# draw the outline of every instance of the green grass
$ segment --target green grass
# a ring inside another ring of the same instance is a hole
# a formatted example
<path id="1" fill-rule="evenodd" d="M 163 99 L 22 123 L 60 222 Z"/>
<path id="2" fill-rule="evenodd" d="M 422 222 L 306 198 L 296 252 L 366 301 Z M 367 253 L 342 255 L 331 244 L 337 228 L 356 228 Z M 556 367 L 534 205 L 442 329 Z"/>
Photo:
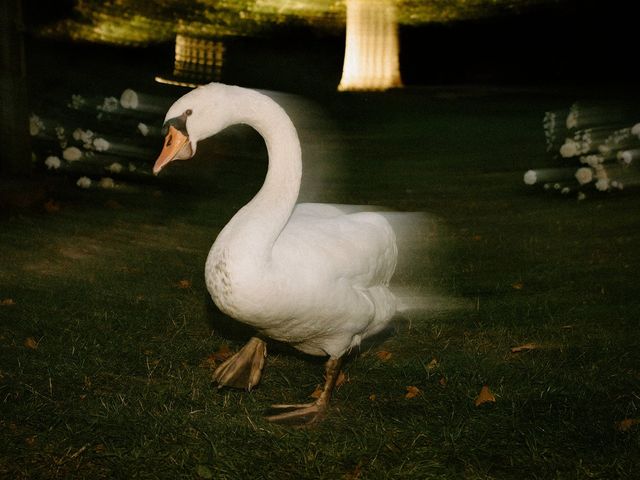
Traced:
<path id="1" fill-rule="evenodd" d="M 346 169 L 338 185 L 331 185 L 325 195 L 334 201 L 383 204 L 399 209 L 427 211 L 441 220 L 437 267 L 424 272 L 423 282 L 464 306 L 412 317 L 410 323 L 399 321 L 394 336 L 350 359 L 346 367 L 349 381 L 335 392 L 333 407 L 324 422 L 310 429 L 287 429 L 264 422 L 261 415 L 271 403 L 303 401 L 321 380 L 322 361 L 278 347 L 272 349 L 261 385 L 251 393 L 216 389 L 202 360 L 225 344 L 237 349 L 248 335 L 212 307 L 201 273 L 209 246 L 228 218 L 259 186 L 265 152 L 232 156 L 218 164 L 213 186 L 189 185 L 189 174 L 204 166 L 185 167 L 161 184 L 104 191 L 78 191 L 71 180 L 60 180 L 48 195 L 60 203 L 60 212 L 48 213 L 39 208 L 5 210 L 0 220 L 0 300 L 11 298 L 16 304 L 0 306 L 0 478 L 125 478 L 406 479 L 636 478 L 640 446 L 640 425 L 619 432 L 616 421 L 640 418 L 640 305 L 636 271 L 640 261 L 640 199 L 635 191 L 579 201 L 529 192 L 522 185 L 522 171 L 546 161 L 540 123 L 543 111 L 559 100 L 534 94 L 445 97 L 426 91 L 382 96 L 349 96 L 327 103 L 345 145 Z M 474 400 L 484 383 L 496 394 L 496 404 L 475 407 Z M 514 355 L 509 348 L 533 341 L 540 348 Z M 405 399 L 406 386 L 417 386 L 421 394 Z M 381 348 L 393 354 L 386 362 L 375 354 Z M 24 346 L 27 338 L 38 340 L 37 350 Z M 190 280 L 191 287 L 179 288 L 180 280 Z"/>

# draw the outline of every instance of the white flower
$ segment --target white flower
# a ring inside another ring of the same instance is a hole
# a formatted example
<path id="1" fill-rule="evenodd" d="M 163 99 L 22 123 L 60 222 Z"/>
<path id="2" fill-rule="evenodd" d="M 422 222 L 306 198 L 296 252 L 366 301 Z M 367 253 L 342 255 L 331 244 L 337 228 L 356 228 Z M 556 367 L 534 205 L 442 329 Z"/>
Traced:
<path id="1" fill-rule="evenodd" d="M 633 126 L 631 129 L 631 132 L 632 134 L 640 137 L 640 123 L 638 123 L 634 125 Z"/>
<path id="2" fill-rule="evenodd" d="M 120 104 L 123 108 L 130 109 L 135 109 L 139 106 L 139 101 L 137 93 L 131 89 L 125 89 L 121 95 L 120 100 Z"/>
<path id="3" fill-rule="evenodd" d="M 67 148 L 63 151 L 63 158 L 68 161 L 71 162 L 77 161 L 81 159 L 82 157 L 82 152 L 76 147 L 72 146 Z"/>
<path id="4" fill-rule="evenodd" d="M 569 114 L 566 119 L 566 125 L 567 129 L 571 129 L 577 126 L 578 120 L 578 116 L 577 112 L 574 110 L 569 113 Z"/>
<path id="5" fill-rule="evenodd" d="M 565 195 L 570 193 L 570 188 L 568 187 L 563 187 L 561 191 L 562 194 L 566 194 Z"/>
<path id="6" fill-rule="evenodd" d="M 610 182 L 608 178 L 601 178 L 595 183 L 596 188 L 600 191 L 607 191 L 609 188 Z"/>
<path id="7" fill-rule="evenodd" d="M 137 127 L 139 131 L 143 136 L 147 136 L 149 132 L 149 127 L 145 124 L 141 122 L 140 122 Z"/>
<path id="8" fill-rule="evenodd" d="M 582 201 L 582 200 L 586 199 L 586 194 L 582 192 L 579 192 L 577 197 L 578 201 Z"/>
<path id="9" fill-rule="evenodd" d="M 105 97 L 102 105 L 97 108 L 106 112 L 113 112 L 117 110 L 118 110 L 119 100 L 114 97 Z"/>
<path id="10" fill-rule="evenodd" d="M 117 162 L 115 162 L 106 168 L 106 169 L 112 173 L 119 173 L 121 172 L 123 168 L 121 164 Z"/>
<path id="11" fill-rule="evenodd" d="M 84 148 L 90 149 L 92 146 L 93 138 L 95 134 L 90 130 L 83 130 L 78 128 L 73 131 L 73 138 L 77 141 L 82 141 Z"/>
<path id="12" fill-rule="evenodd" d="M 63 148 L 63 149 L 67 147 L 67 140 L 64 127 L 58 124 L 55 128 L 55 132 L 61 148 Z"/>
<path id="13" fill-rule="evenodd" d="M 536 183 L 537 181 L 537 175 L 535 171 L 533 170 L 528 170 L 524 175 L 524 183 L 527 185 L 532 185 Z"/>
<path id="14" fill-rule="evenodd" d="M 572 157 L 578 154 L 578 145 L 574 140 L 570 139 L 566 139 L 564 144 L 560 148 L 560 152 L 561 156 L 565 158 Z"/>
<path id="15" fill-rule="evenodd" d="M 33 114 L 30 117 L 29 121 L 29 125 L 30 135 L 34 136 L 38 135 L 41 131 L 45 129 L 44 123 L 42 121 L 37 115 Z"/>
<path id="16" fill-rule="evenodd" d="M 611 147 L 607 145 L 599 145 L 598 148 L 598 150 L 601 154 L 606 156 L 607 155 L 610 153 L 611 153 Z"/>
<path id="17" fill-rule="evenodd" d="M 130 172 L 134 172 L 136 171 L 136 167 L 135 164 L 131 163 L 129 163 L 128 166 L 128 168 Z"/>
<path id="18" fill-rule="evenodd" d="M 101 178 L 98 184 L 99 187 L 107 189 L 109 188 L 113 188 L 115 187 L 115 183 L 113 179 L 109 177 L 104 177 L 102 178 Z"/>
<path id="19" fill-rule="evenodd" d="M 81 188 L 86 189 L 90 188 L 91 184 L 91 179 L 85 176 L 81 177 L 77 180 L 76 185 Z"/>
<path id="20" fill-rule="evenodd" d="M 71 102 L 68 106 L 74 109 L 78 109 L 82 107 L 86 102 L 86 100 L 81 95 L 77 94 L 73 94 L 71 98 Z"/>
<path id="21" fill-rule="evenodd" d="M 633 150 L 626 150 L 618 152 L 617 156 L 618 160 L 622 161 L 624 164 L 629 165 L 633 162 L 634 158 L 638 157 L 640 153 L 640 149 L 635 149 Z"/>
<path id="22" fill-rule="evenodd" d="M 580 158 L 580 162 L 588 165 L 591 167 L 595 168 L 599 165 L 604 161 L 603 157 L 599 155 L 591 154 L 592 155 L 587 155 Z"/>
<path id="23" fill-rule="evenodd" d="M 576 180 L 582 185 L 589 183 L 593 180 L 593 172 L 591 168 L 587 167 L 583 167 L 581 168 L 580 168 L 576 171 L 575 176 Z"/>
<path id="24" fill-rule="evenodd" d="M 52 169 L 56 169 L 60 168 L 61 164 L 61 160 L 56 156 L 50 156 L 46 158 L 45 162 L 44 162 L 46 167 L 50 170 Z"/>
<path id="25" fill-rule="evenodd" d="M 106 139 L 102 138 L 95 138 L 93 141 L 93 147 L 94 147 L 96 151 L 105 151 L 109 149 L 110 148 L 110 144 Z"/>

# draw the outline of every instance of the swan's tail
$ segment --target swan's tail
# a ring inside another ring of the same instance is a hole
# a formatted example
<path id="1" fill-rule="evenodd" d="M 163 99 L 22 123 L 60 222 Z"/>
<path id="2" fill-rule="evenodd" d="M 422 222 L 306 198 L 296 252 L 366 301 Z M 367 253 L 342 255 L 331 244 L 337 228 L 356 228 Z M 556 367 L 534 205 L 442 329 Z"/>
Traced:
<path id="1" fill-rule="evenodd" d="M 377 212 L 386 217 L 396 233 L 398 248 L 398 264 L 390 285 L 391 290 L 397 298 L 397 311 L 402 314 L 415 313 L 425 314 L 430 317 L 443 312 L 471 307 L 470 302 L 460 298 L 455 298 L 446 288 L 446 274 L 450 265 L 447 239 L 451 238 L 449 230 L 441 219 L 423 212 Z"/>

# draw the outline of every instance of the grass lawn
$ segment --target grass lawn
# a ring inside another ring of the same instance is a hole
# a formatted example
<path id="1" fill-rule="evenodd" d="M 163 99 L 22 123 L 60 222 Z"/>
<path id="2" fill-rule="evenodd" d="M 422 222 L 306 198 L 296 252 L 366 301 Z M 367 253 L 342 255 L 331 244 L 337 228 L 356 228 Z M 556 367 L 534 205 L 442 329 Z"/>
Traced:
<path id="1" fill-rule="evenodd" d="M 321 381 L 322 361 L 276 346 L 271 350 L 261 385 L 251 393 L 216 389 L 211 382 L 212 353 L 238 348 L 249 334 L 215 309 L 204 286 L 203 265 L 212 241 L 230 216 L 259 186 L 264 169 L 264 151 L 256 141 L 243 144 L 243 131 L 226 138 L 233 149 L 219 163 L 194 161 L 155 183 L 81 192 L 72 178 L 59 177 L 33 208 L 4 208 L 0 216 L 0 478 L 13 478 L 409 479 L 637 478 L 640 450 L 640 368 L 638 264 L 640 260 L 640 197 L 633 190 L 577 200 L 526 190 L 521 178 L 525 169 L 547 163 L 540 119 L 546 108 L 565 107 L 573 100 L 532 92 L 409 90 L 394 94 L 332 97 L 326 101 L 345 160 L 342 172 L 324 191 L 324 201 L 380 204 L 402 210 L 430 212 L 445 227 L 435 235 L 438 247 L 420 282 L 455 301 L 456 307 L 414 315 L 409 322 L 399 321 L 394 335 L 352 357 L 346 366 L 347 379 L 334 394 L 333 408 L 322 423 L 310 429 L 289 429 L 267 423 L 261 416 L 271 403 L 304 401 Z M 495 401 L 476 407 L 474 402 L 484 384 L 495 394 Z M 531 342 L 536 348 L 514 354 L 510 348 Z M 216 175 L 200 174 L 209 167 Z"/>

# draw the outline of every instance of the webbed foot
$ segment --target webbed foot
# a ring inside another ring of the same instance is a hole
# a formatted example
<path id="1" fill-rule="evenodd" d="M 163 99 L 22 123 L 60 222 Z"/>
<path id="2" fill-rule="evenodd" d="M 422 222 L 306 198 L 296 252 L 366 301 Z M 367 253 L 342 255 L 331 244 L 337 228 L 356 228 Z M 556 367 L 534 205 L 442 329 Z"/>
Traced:
<path id="1" fill-rule="evenodd" d="M 245 346 L 236 353 L 221 364 L 215 371 L 213 375 L 213 379 L 218 385 L 218 389 L 225 386 L 250 390 L 259 383 L 266 356 L 267 355 L 266 342 L 256 337 L 252 337 Z"/>
<path id="2" fill-rule="evenodd" d="M 341 358 L 330 358 L 325 365 L 325 383 L 321 393 L 315 402 L 304 404 L 292 404 L 294 405 L 281 404 L 273 405 L 266 413 L 265 420 L 282 425 L 293 426 L 309 426 L 321 419 L 328 408 L 330 398 L 338 377 L 342 360 Z"/>

